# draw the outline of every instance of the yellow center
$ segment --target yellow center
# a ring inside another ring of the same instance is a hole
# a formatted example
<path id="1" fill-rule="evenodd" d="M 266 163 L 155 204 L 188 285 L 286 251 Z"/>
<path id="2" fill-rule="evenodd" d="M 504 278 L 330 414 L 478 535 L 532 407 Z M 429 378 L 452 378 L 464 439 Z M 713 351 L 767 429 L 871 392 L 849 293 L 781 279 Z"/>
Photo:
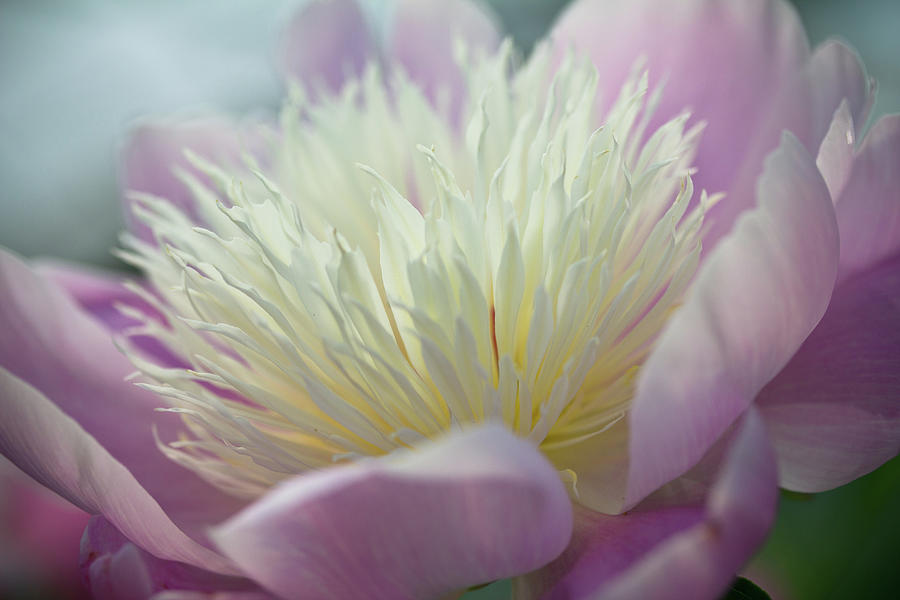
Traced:
<path id="1" fill-rule="evenodd" d="M 159 239 L 160 248 L 125 237 L 128 258 L 144 270 L 161 296 L 168 327 L 147 322 L 140 332 L 155 336 L 191 368 L 162 368 L 132 347 L 127 351 L 151 388 L 184 416 L 188 435 L 162 447 L 167 454 L 232 493 L 253 497 L 285 477 L 358 457 L 381 455 L 472 424 L 496 419 L 543 449 L 560 470 L 578 478 L 564 451 L 602 435 L 628 412 L 635 375 L 660 329 L 680 300 L 697 264 L 705 198 L 688 214 L 693 189 L 688 174 L 699 129 L 685 130 L 686 114 L 649 133 L 646 76 L 632 76 L 606 114 L 598 114 L 594 68 L 570 58 L 556 69 L 544 47 L 513 75 L 508 44 L 497 55 L 480 60 L 462 58 L 468 82 L 462 133 L 401 74 L 393 77 L 386 88 L 375 68 L 339 96 L 310 104 L 295 90 L 263 173 L 230 173 L 194 158 L 218 186 L 210 190 L 186 174 L 204 224 L 199 228 L 162 199 L 140 197 L 141 214 Z"/>

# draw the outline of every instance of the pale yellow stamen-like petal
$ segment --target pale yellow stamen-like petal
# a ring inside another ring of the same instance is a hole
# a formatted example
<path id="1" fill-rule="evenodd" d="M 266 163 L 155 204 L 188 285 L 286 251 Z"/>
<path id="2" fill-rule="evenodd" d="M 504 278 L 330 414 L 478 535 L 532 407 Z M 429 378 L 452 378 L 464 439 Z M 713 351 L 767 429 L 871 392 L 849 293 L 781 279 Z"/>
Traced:
<path id="1" fill-rule="evenodd" d="M 137 213 L 153 229 L 159 248 L 126 236 L 123 256 L 147 273 L 161 298 L 144 294 L 166 318 L 166 326 L 148 320 L 133 332 L 155 337 L 184 363 L 183 367 L 161 367 L 124 342 L 146 388 L 160 395 L 188 424 L 185 439 L 160 444 L 166 454 L 231 493 L 251 497 L 293 474 L 364 456 L 380 455 L 473 424 L 496 419 L 551 454 L 603 434 L 627 414 L 637 374 L 661 328 L 682 299 L 699 257 L 703 214 L 711 201 L 704 196 L 693 210 L 690 166 L 699 133 L 682 115 L 647 134 L 655 95 L 648 96 L 646 75 L 636 69 L 605 116 L 598 115 L 595 69 L 570 56 L 555 71 L 547 48 L 541 48 L 512 76 L 512 47 L 506 43 L 496 55 L 464 62 L 469 94 L 462 134 L 400 73 L 385 87 L 375 66 L 338 96 L 311 104 L 296 89 L 282 119 L 283 132 L 265 172 L 228 173 L 196 156 L 192 160 L 214 182 L 211 189 L 187 174 L 180 175 L 194 194 L 202 223 L 199 227 L 161 198 L 136 197 Z M 565 479 L 578 481 L 569 465 L 557 464 Z"/>

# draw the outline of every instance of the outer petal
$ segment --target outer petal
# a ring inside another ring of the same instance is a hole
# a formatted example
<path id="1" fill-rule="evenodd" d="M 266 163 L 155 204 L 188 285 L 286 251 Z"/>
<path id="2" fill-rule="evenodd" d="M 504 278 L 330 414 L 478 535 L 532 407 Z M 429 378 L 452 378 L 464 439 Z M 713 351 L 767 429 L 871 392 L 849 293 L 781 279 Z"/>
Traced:
<path id="1" fill-rule="evenodd" d="M 813 162 L 796 139 L 786 133 L 780 149 L 769 157 L 758 188 L 759 207 L 741 218 L 734 232 L 715 249 L 700 271 L 685 305 L 674 315 L 640 374 L 631 416 L 630 462 L 627 503 L 632 504 L 695 464 L 738 415 L 742 413 L 763 386 L 778 373 L 817 324 L 826 309 L 834 282 L 838 259 L 838 237 L 831 197 Z"/>
<path id="2" fill-rule="evenodd" d="M 704 238 L 708 248 L 731 229 L 736 217 L 754 206 L 756 182 L 760 174 L 762 160 L 776 145 L 779 136 L 785 128 L 795 134 L 810 153 L 820 152 L 823 139 L 834 124 L 833 118 L 843 102 L 847 103 L 847 114 L 841 117 L 852 123 L 851 138 L 855 142 L 866 121 L 874 99 L 874 85 L 868 77 L 858 55 L 851 49 L 839 42 L 829 41 L 817 48 L 802 72 L 781 87 L 751 140 L 736 176 L 727 189 L 726 199 L 714 206 L 709 219 L 713 221 L 711 231 Z"/>
<path id="3" fill-rule="evenodd" d="M 419 450 L 296 478 L 278 488 L 212 533 L 220 548 L 258 582 L 282 597 L 310 599 L 378 599 L 427 598 L 534 569 L 555 558 L 568 543 L 572 525 L 572 506 L 555 470 L 535 449 L 500 426 L 491 426 L 455 435 Z"/>
<path id="4" fill-rule="evenodd" d="M 786 100 L 780 106 L 791 114 L 790 118 L 781 120 L 797 123 L 808 121 L 808 127 L 797 130 L 807 132 L 804 142 L 810 152 L 817 150 L 816 164 L 824 177 L 833 201 L 837 202 L 849 176 L 857 141 L 865 124 L 875 98 L 875 84 L 869 78 L 858 54 L 852 49 L 837 41 L 828 41 L 817 48 L 806 68 L 806 75 L 793 83 L 785 92 Z M 745 169 L 737 187 L 748 188 L 751 179 L 755 177 L 755 171 Z M 739 197 L 747 196 L 738 190 Z"/>
<path id="5" fill-rule="evenodd" d="M 89 519 L 88 515 L 24 475 L 4 458 L 0 457 L 0 597 L 6 597 L 10 589 L 17 589 L 16 583 L 25 580 L 74 591 L 78 590 L 80 582 L 79 573 L 72 559 L 77 551 L 82 533 Z M 74 592 L 71 597 L 83 597 Z"/>
<path id="6" fill-rule="evenodd" d="M 109 330 L 82 310 L 60 289 L 36 274 L 11 254 L 0 251 L 0 330 L 0 366 L 35 387 L 82 427 L 131 472 L 135 477 L 179 524 L 194 533 L 192 526 L 221 520 L 238 509 L 237 503 L 165 457 L 157 448 L 152 425 L 157 425 L 163 440 L 173 440 L 180 428 L 180 421 L 154 412 L 162 404 L 154 395 L 139 389 L 124 378 L 135 370 L 113 344 Z M 109 291 L 105 283 L 98 283 L 93 289 Z"/>
<path id="7" fill-rule="evenodd" d="M 104 324 L 112 332 L 119 333 L 136 323 L 116 308 L 119 305 L 127 305 L 148 314 L 157 313 L 151 306 L 126 288 L 124 284 L 128 279 L 120 274 L 77 265 L 72 265 L 56 261 L 42 261 L 33 266 L 37 273 L 65 290 L 74 301 L 84 310 Z"/>
<path id="8" fill-rule="evenodd" d="M 281 66 L 286 77 L 307 85 L 313 90 L 322 85 L 335 92 L 341 88 L 347 77 L 361 74 L 369 60 L 378 58 L 377 38 L 356 0 L 315 0 L 306 3 L 295 16 L 286 30 L 281 51 Z"/>
<path id="9" fill-rule="evenodd" d="M 784 370 L 760 393 L 758 403 L 769 425 L 778 456 L 781 486 L 803 492 L 819 492 L 837 487 L 869 472 L 900 453 L 900 290 L 900 261 L 899 257 L 874 269 L 851 278 L 837 288 L 824 318 Z"/>
<path id="10" fill-rule="evenodd" d="M 562 556 L 541 570 L 515 580 L 514 587 L 516 600 L 562 600 L 587 598 L 607 581 L 641 560 L 651 549 L 673 535 L 700 523 L 703 518 L 703 505 L 673 506 L 612 516 L 595 512 L 580 506 L 576 507 L 574 532 L 572 541 Z"/>
<path id="11" fill-rule="evenodd" d="M 160 560 L 134 545 L 103 517 L 93 517 L 85 531 L 81 544 L 80 567 L 93 597 L 99 600 L 126 600 L 145 599 L 160 591 L 171 590 L 214 592 L 235 591 L 260 593 L 258 587 L 248 580 L 220 575 L 178 562 Z"/>
<path id="12" fill-rule="evenodd" d="M 853 121 L 856 125 L 855 133 L 859 134 L 865 126 L 874 101 L 875 83 L 869 77 L 857 52 L 840 41 L 829 40 L 816 48 L 807 68 L 807 75 L 811 88 L 810 107 L 812 128 L 810 141 L 814 146 L 824 137 L 836 109 L 845 99 L 848 104 L 848 109 Z"/>
<path id="13" fill-rule="evenodd" d="M 864 141 L 854 161 L 850 175 L 836 206 L 841 241 L 840 274 L 842 279 L 900 253 L 900 115 L 891 115 L 878 121 Z"/>
<path id="14" fill-rule="evenodd" d="M 866 69 L 855 50 L 838 41 L 830 40 L 817 47 L 803 73 L 783 89 L 765 126 L 769 133 L 761 137 L 753 147 L 754 151 L 768 152 L 772 145 L 770 139 L 784 128 L 790 129 L 803 143 L 810 153 L 818 152 L 817 163 L 832 194 L 832 199 L 836 201 L 849 172 L 845 169 L 848 150 L 851 155 L 866 123 L 875 98 L 875 84 L 866 73 Z M 734 215 L 751 207 L 748 203 L 753 199 L 752 190 L 759 172 L 759 162 L 747 161 L 729 192 L 738 202 L 726 200 L 729 209 L 715 216 L 721 219 L 727 213 Z"/>
<path id="15" fill-rule="evenodd" d="M 841 241 L 841 279 L 823 320 L 787 366 L 760 394 L 759 402 L 769 422 L 778 453 L 782 485 L 798 491 L 816 492 L 838 487 L 872 470 L 900 452 L 898 397 L 900 399 L 900 308 L 896 300 L 900 286 L 900 179 L 896 173 L 900 163 L 900 116 L 888 117 L 878 122 L 855 156 L 847 116 L 839 111 L 821 149 L 818 162 L 836 199 Z"/>
<path id="16" fill-rule="evenodd" d="M 235 573 L 234 569 L 225 559 L 190 539 L 172 523 L 157 503 L 140 485 L 131 474 L 73 420 L 62 412 L 37 390 L 5 369 L 0 367 L 0 393 L 4 406 L 4 417 L 0 422 L 0 451 L 26 473 L 88 513 L 103 514 L 127 536 L 155 555 L 171 560 L 178 560 L 227 573 Z"/>
<path id="17" fill-rule="evenodd" d="M 388 60 L 400 64 L 413 79 L 422 85 L 428 95 L 435 100 L 439 100 L 441 94 L 449 94 L 451 114 L 456 115 L 462 98 L 463 78 L 455 60 L 454 46 L 457 39 L 465 40 L 471 48 L 494 50 L 499 43 L 500 37 L 495 18 L 482 4 L 468 0 L 396 0 L 394 18 L 388 34 L 387 53 Z"/>
<path id="18" fill-rule="evenodd" d="M 139 281 L 116 273 L 54 261 L 40 261 L 34 265 L 35 271 L 60 287 L 85 311 L 97 320 L 114 336 L 127 336 L 131 344 L 160 365 L 183 368 L 185 364 L 158 340 L 151 336 L 139 335 L 135 329 L 143 324 L 122 311 L 123 307 L 139 312 L 165 325 L 165 318 L 145 299 L 127 287 L 126 283 L 141 285 Z"/>
<path id="19" fill-rule="evenodd" d="M 251 591 L 241 591 L 209 592 L 187 591 L 163 591 L 152 596 L 150 600 L 275 600 L 275 597 L 265 592 Z"/>
<path id="20" fill-rule="evenodd" d="M 221 116 L 163 121 L 146 121 L 137 125 L 126 142 L 122 155 L 121 185 L 127 225 L 134 234 L 147 241 L 153 241 L 153 234 L 136 216 L 128 193 L 134 191 L 152 194 L 169 200 L 194 219 L 200 220 L 193 206 L 193 196 L 178 174 L 179 170 L 185 171 L 205 182 L 206 178 L 186 158 L 185 151 L 189 150 L 210 161 L 223 164 L 239 164 L 244 153 L 261 156 L 264 144 L 264 128 L 259 124 L 234 124 Z"/>
<path id="21" fill-rule="evenodd" d="M 613 100 L 635 61 L 645 56 L 653 85 L 664 81 L 664 93 L 651 126 L 657 126 L 689 108 L 696 121 L 707 122 L 696 160 L 695 188 L 713 192 L 728 191 L 727 199 L 715 206 L 709 241 L 729 231 L 737 214 L 753 205 L 753 185 L 760 172 L 764 157 L 777 146 L 780 133 L 786 127 L 805 139 L 798 125 L 805 123 L 805 112 L 786 110 L 784 93 L 789 84 L 801 77 L 810 52 L 801 23 L 788 3 L 781 0 L 685 0 L 677 1 L 658 0 L 580 0 L 572 4 L 560 18 L 550 35 L 561 52 L 573 45 L 592 57 L 600 73 L 600 89 L 607 100 Z M 748 169 L 748 184 L 742 198 L 737 195 L 733 184 L 743 169 Z M 836 105 L 826 117 L 826 128 Z M 800 116 L 801 124 L 791 121 Z"/>
<path id="22" fill-rule="evenodd" d="M 847 182 L 853 165 L 856 138 L 854 121 L 849 106 L 849 102 L 845 99 L 841 103 L 835 114 L 828 131 L 822 140 L 817 157 L 816 163 L 827 185 L 833 201 L 837 202 Z"/>
<path id="23" fill-rule="evenodd" d="M 726 588 L 736 572 L 763 540 L 773 520 L 777 498 L 777 482 L 774 458 L 761 419 L 752 410 L 738 426 L 730 440 L 713 485 L 705 501 L 668 505 L 650 502 L 625 515 L 609 516 L 582 510 L 578 513 L 573 541 L 561 557 L 543 569 L 516 581 L 516 599 L 615 598 L 649 600 L 660 598 L 714 599 Z"/>
<path id="24" fill-rule="evenodd" d="M 622 419 L 601 435 L 597 435 L 574 446 L 561 450 L 545 452 L 554 465 L 574 471 L 577 476 L 574 486 L 576 502 L 590 512 L 598 512 L 610 515 L 620 514 L 625 508 L 629 461 L 628 457 L 629 424 L 627 419 Z M 652 497 L 641 502 L 642 509 L 691 503 L 700 505 L 708 493 L 722 462 L 724 453 L 731 444 L 734 425 L 712 447 L 704 456 L 702 460 L 688 471 L 654 492 Z"/>
<path id="25" fill-rule="evenodd" d="M 778 501 L 777 474 L 773 453 L 760 418 L 752 411 L 747 417 L 720 476 L 707 501 L 705 518 L 702 523 L 668 541 L 656 549 L 637 565 L 612 582 L 598 597 L 604 600 L 633 599 L 649 600 L 670 598 L 673 589 L 687 597 L 699 600 L 718 598 L 727 588 L 740 568 L 763 542 L 774 520 Z"/>

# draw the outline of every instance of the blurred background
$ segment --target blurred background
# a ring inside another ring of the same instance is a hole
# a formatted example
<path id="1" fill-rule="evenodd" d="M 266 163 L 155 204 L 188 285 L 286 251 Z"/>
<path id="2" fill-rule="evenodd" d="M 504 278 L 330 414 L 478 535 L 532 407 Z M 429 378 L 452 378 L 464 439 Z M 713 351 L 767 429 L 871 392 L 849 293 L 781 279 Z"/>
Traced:
<path id="1" fill-rule="evenodd" d="M 275 67 L 275 52 L 283 24 L 304 0 L 215 3 L 209 0 L 152 0 L 123 2 L 108 0 L 0 0 L 0 229 L 0 244 L 28 257 L 45 256 L 117 268 L 110 251 L 122 226 L 117 189 L 118 150 L 129 125 L 142 116 L 215 111 L 237 114 L 276 112 L 283 92 Z M 836 491 L 807 497 L 784 495 L 775 531 L 747 573 L 777 598 L 887 598 L 900 596 L 900 462 L 895 460 L 874 473 Z M 813 45 L 837 35 L 859 50 L 871 75 L 880 82 L 875 116 L 900 110 L 900 0 L 794 0 Z M 567 0 L 488 0 L 507 30 L 525 50 L 543 35 Z M 28 558 L 2 542 L 15 528 L 1 520 L 14 499 L 9 485 L 0 489 L 0 596 L 8 598 L 10 581 L 19 581 L 21 594 L 37 576 L 24 568 Z M 499 583 L 466 597 L 483 599 L 506 597 L 508 585 Z"/>

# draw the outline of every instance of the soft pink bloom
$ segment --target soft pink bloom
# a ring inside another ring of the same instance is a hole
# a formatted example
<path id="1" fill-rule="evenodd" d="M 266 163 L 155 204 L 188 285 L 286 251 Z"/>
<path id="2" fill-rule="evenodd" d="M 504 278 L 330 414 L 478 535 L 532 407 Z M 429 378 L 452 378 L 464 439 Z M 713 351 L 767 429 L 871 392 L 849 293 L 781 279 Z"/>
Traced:
<path id="1" fill-rule="evenodd" d="M 716 598 L 764 539 L 776 509 L 778 487 L 810 493 L 835 488 L 878 467 L 900 450 L 900 305 L 900 116 L 883 117 L 860 141 L 874 89 L 854 52 L 836 41 L 811 50 L 794 12 L 780 0 L 632 0 L 576 0 L 553 27 L 550 40 L 561 55 L 573 45 L 593 58 L 603 90 L 618 90 L 637 58 L 645 57 L 652 80 L 665 81 L 657 126 L 689 107 L 695 120 L 707 122 L 696 159 L 695 187 L 727 194 L 709 213 L 702 263 L 683 304 L 666 325 L 641 368 L 628 417 L 565 459 L 578 473 L 579 502 L 573 503 L 555 468 L 536 447 L 494 424 L 434 441 L 411 454 L 391 455 L 288 479 L 251 503 L 236 500 L 161 454 L 155 439 L 176 440 L 183 425 L 177 415 L 155 413 L 161 398 L 124 380 L 135 369 L 111 338 L 130 324 L 117 305 L 154 315 L 156 310 L 112 277 L 58 265 L 27 265 L 7 252 L 0 255 L 0 402 L 0 450 L 25 473 L 94 516 L 82 542 L 82 569 L 94 596 L 104 598 L 427 598 L 512 576 L 517 598 L 642 598 Z M 303 84 L 323 83 L 335 90 L 369 59 L 406 70 L 456 119 L 461 75 L 451 59 L 454 32 L 492 48 L 499 38 L 490 18 L 463 0 L 399 0 L 389 27 L 378 32 L 352 0 L 312 3 L 289 27 L 283 66 Z M 168 198 L 191 214 L 192 198 L 170 174 L 173 165 L 189 170 L 182 148 L 228 163 L 259 134 L 210 119 L 200 123 L 148 123 L 138 130 L 125 154 L 123 186 Z M 141 343 L 162 362 L 178 361 L 148 339 Z"/>

